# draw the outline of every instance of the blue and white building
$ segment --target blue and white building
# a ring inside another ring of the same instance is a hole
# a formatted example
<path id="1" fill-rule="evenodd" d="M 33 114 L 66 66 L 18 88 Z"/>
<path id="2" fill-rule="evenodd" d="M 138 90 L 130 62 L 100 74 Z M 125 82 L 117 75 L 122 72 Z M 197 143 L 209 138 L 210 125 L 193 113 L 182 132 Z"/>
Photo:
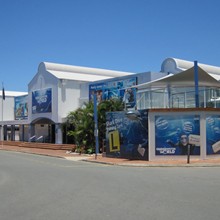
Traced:
<path id="1" fill-rule="evenodd" d="M 162 62 L 160 71 L 156 72 L 149 71 L 141 73 L 134 73 L 93 68 L 75 66 L 44 62 L 39 64 L 37 72 L 28 85 L 28 92 L 15 92 L 5 91 L 6 99 L 0 103 L 0 110 L 1 140 L 38 141 L 53 143 L 66 143 L 65 135 L 62 129 L 62 123 L 64 123 L 69 112 L 75 110 L 91 99 L 95 92 L 99 100 L 114 97 L 120 97 L 125 100 L 125 109 L 178 109 L 183 108 L 185 109 L 196 108 L 194 69 L 194 62 L 172 58 L 167 58 Z M 217 109 L 220 105 L 220 67 L 212 66 L 198 63 L 198 84 L 199 108 L 213 108 Z M 132 102 L 127 100 L 133 96 Z M 153 152 L 151 156 L 153 159 Z"/>

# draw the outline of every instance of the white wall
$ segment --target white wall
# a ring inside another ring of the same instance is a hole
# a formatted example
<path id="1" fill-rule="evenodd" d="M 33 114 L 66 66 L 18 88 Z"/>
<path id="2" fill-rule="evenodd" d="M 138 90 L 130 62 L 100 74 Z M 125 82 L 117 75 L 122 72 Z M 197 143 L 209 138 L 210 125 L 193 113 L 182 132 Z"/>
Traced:
<path id="1" fill-rule="evenodd" d="M 43 125 L 45 124 L 42 125 L 40 124 L 36 124 L 35 127 L 35 134 L 37 138 L 43 136 L 44 138 L 48 136 L 48 125 L 47 124 Z"/>
<path id="2" fill-rule="evenodd" d="M 14 97 L 10 96 L 7 96 L 3 102 L 2 102 L 2 98 L 0 98 L 0 121 L 9 121 L 14 120 Z M 2 117 L 2 105 L 3 103 L 3 120 Z"/>
<path id="3" fill-rule="evenodd" d="M 80 82 L 70 80 L 66 80 L 62 85 L 61 81 L 58 85 L 58 95 L 57 100 L 58 98 L 58 103 L 55 104 L 57 104 L 58 114 L 57 122 L 61 123 L 67 116 L 70 111 L 74 111 L 75 110 L 80 106 L 79 102 L 80 94 Z"/>
<path id="4" fill-rule="evenodd" d="M 79 106 L 81 107 L 83 104 L 84 103 L 89 101 L 89 83 L 81 83 L 80 86 L 80 91 Z"/>
<path id="5" fill-rule="evenodd" d="M 29 85 L 28 90 L 29 95 L 28 96 L 28 104 L 29 110 L 28 114 L 29 118 L 29 122 L 31 122 L 36 119 L 38 118 L 42 118 L 42 117 L 51 119 L 52 120 L 55 122 L 57 122 L 58 116 L 58 103 L 57 105 L 58 97 L 58 86 L 57 88 L 58 79 L 57 79 L 52 75 L 45 71 L 43 72 L 39 72 L 34 78 Z M 51 88 L 52 90 L 52 112 L 50 113 L 40 113 L 32 114 L 32 91 L 47 89 L 47 88 Z"/>
<path id="6" fill-rule="evenodd" d="M 79 107 L 80 89 L 80 83 L 79 81 L 67 80 L 58 79 L 51 74 L 46 71 L 41 70 L 40 68 L 40 73 L 39 71 L 29 85 L 29 90 L 28 88 L 29 94 L 29 116 L 30 122 L 34 120 L 42 117 L 51 119 L 53 122 L 58 123 L 62 123 L 70 111 L 74 111 L 75 110 Z M 47 88 L 52 88 L 52 112 L 50 113 L 42 113 L 32 114 L 32 91 L 41 90 L 41 89 L 45 89 Z"/>

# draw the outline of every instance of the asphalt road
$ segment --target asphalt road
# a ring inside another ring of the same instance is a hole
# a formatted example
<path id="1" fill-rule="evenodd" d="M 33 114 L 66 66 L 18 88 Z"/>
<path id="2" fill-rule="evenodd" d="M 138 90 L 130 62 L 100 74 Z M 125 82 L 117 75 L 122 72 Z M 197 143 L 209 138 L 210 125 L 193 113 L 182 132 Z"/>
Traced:
<path id="1" fill-rule="evenodd" d="M 220 210 L 219 206 L 220 198 L 220 168 L 197 168 L 193 167 L 187 168 L 160 168 L 144 167 L 146 168 L 112 166 L 82 162 L 75 162 L 57 158 L 48 157 L 4 151 L 0 151 L 0 220 L 113 220 L 141 220 L 145 219 L 154 220 L 184 220 L 188 219 L 199 220 L 220 220 Z"/>

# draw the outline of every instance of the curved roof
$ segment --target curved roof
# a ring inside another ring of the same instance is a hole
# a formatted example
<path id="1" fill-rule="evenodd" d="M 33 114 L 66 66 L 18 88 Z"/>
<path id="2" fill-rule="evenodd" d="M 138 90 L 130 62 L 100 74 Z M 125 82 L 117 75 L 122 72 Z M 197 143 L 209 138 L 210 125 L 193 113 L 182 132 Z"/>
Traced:
<path id="1" fill-rule="evenodd" d="M 80 81 L 91 82 L 99 80 L 108 79 L 110 78 L 124 76 L 133 74 L 135 73 L 127 72 L 117 71 L 102 69 L 97 68 L 93 68 L 77 66 L 68 65 L 45 62 L 43 62 L 39 64 L 38 71 L 46 71 L 50 73 L 59 79 L 66 79 Z"/>
<path id="2" fill-rule="evenodd" d="M 161 66 L 161 72 L 171 73 L 175 74 L 186 70 L 189 69 L 194 66 L 194 62 L 183 60 L 175 58 L 168 58 L 164 60 Z M 213 77 L 216 75 L 220 75 L 220 67 L 203 64 L 200 64 L 198 61 L 198 66 L 200 67 L 205 71 L 210 74 L 214 74 Z"/>
<path id="3" fill-rule="evenodd" d="M 11 91 L 5 91 L 5 96 L 12 97 L 14 97 L 27 95 L 29 94 L 27 92 L 23 92 Z M 0 96 L 2 96 L 2 91 L 0 91 Z"/>

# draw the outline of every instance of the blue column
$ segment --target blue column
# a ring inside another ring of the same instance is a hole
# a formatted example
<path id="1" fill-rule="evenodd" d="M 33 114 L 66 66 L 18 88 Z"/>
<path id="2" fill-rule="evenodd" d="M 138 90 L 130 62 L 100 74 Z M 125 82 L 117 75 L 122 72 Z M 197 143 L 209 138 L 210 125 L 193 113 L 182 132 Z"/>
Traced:
<path id="1" fill-rule="evenodd" d="M 198 80 L 199 82 L 198 75 L 198 66 L 197 61 L 194 61 L 194 76 L 195 90 L 195 102 L 196 108 L 199 108 L 199 89 Z"/>
<path id="2" fill-rule="evenodd" d="M 98 130 L 98 121 L 97 106 L 97 96 L 95 92 L 94 97 L 94 119 L 95 125 L 94 132 L 95 140 L 96 147 L 95 149 L 96 157 L 97 159 L 97 155 L 99 151 L 99 145 Z"/>

